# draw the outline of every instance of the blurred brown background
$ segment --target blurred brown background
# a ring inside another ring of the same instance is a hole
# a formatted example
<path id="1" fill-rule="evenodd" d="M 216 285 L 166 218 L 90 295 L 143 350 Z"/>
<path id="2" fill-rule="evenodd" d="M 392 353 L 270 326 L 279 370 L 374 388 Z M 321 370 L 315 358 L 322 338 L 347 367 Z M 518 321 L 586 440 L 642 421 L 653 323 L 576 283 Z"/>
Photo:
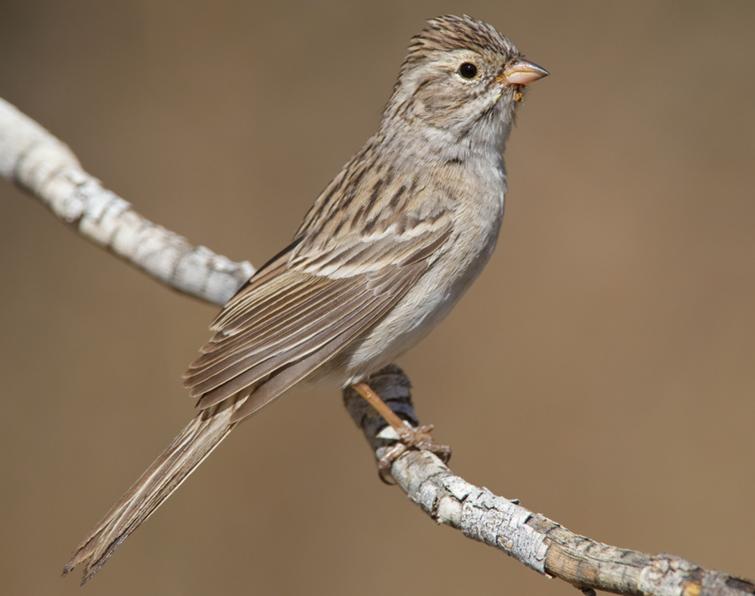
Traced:
<path id="1" fill-rule="evenodd" d="M 409 38 L 428 16 L 465 11 L 493 23 L 554 74 L 531 91 L 509 145 L 510 192 L 500 249 L 483 277 L 443 326 L 400 362 L 413 376 L 419 412 L 455 450 L 456 471 L 596 539 L 649 551 L 669 551 L 730 572 L 755 576 L 755 491 L 753 421 L 755 414 L 755 122 L 753 70 L 755 2 L 735 2 L 354 2 L 332 3 L 3 1 L 0 23 L 0 93 L 72 146 L 87 169 L 153 219 L 233 257 L 261 262 L 285 244 L 311 200 L 375 127 Z M 167 290 L 78 238 L 16 188 L 0 184 L 0 252 L 3 403 L 0 592 L 11 595 L 78 594 L 77 580 L 57 576 L 73 547 L 192 414 L 178 377 L 203 341 L 213 309 Z M 444 528 L 435 527 L 396 490 L 379 484 L 368 450 L 332 391 L 306 388 L 277 403 L 226 443 L 164 508 L 137 533 L 86 591 L 93 595 L 320 594 L 438 594 L 568 594 L 572 591 Z"/>

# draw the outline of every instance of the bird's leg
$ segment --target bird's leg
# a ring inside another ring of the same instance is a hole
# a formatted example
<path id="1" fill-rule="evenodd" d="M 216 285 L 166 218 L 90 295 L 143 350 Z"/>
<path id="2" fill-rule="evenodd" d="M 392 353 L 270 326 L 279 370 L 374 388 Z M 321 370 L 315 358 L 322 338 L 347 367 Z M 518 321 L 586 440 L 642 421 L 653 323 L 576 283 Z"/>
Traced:
<path id="1" fill-rule="evenodd" d="M 353 389 L 394 429 L 399 436 L 407 427 L 402 419 L 395 413 L 391 409 L 369 385 L 363 382 L 352 385 Z"/>
<path id="2" fill-rule="evenodd" d="M 390 476 L 390 469 L 394 461 L 409 448 L 430 451 L 446 462 L 450 459 L 451 453 L 450 447 L 434 443 L 430 434 L 433 429 L 433 425 L 422 425 L 415 428 L 411 426 L 403 420 L 394 412 L 390 408 L 368 384 L 362 382 L 352 385 L 353 389 L 391 426 L 398 436 L 398 443 L 387 450 L 378 462 L 380 476 L 385 482 Z"/>

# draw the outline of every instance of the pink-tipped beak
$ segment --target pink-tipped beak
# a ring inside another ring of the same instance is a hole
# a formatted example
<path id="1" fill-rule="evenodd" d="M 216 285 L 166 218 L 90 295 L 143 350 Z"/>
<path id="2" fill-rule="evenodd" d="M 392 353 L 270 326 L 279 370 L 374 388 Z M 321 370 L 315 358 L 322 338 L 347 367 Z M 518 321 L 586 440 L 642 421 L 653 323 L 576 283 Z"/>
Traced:
<path id="1" fill-rule="evenodd" d="M 519 59 L 507 67 L 498 77 L 498 81 L 503 84 L 526 86 L 544 77 L 549 75 L 549 72 L 544 68 L 534 63 L 524 59 Z"/>

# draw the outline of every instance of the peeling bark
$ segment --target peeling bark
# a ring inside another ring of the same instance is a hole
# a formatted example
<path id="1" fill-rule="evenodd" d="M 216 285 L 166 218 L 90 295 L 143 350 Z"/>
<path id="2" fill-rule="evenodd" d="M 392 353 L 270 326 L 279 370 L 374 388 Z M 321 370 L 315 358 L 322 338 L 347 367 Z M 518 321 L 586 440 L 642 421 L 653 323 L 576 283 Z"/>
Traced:
<path id="1" fill-rule="evenodd" d="M 391 475 L 403 492 L 436 522 L 460 530 L 465 536 L 494 547 L 541 574 L 561 579 L 590 594 L 597 590 L 621 594 L 667 596 L 739 596 L 755 594 L 755 585 L 751 581 L 704 568 L 678 557 L 666 554 L 652 555 L 608 545 L 575 533 L 542 515 L 528 510 L 517 502 L 494 494 L 484 487 L 475 486 L 454 473 L 435 455 L 426 451 L 408 450 L 392 464 Z M 369 384 L 399 416 L 416 426 L 419 420 L 411 402 L 411 388 L 408 378 L 397 366 L 391 365 L 371 377 Z M 342 394 L 346 408 L 374 451 L 376 460 L 394 443 L 384 421 L 350 388 Z"/>
<path id="2" fill-rule="evenodd" d="M 187 239 L 150 221 L 133 209 L 130 203 L 102 186 L 99 180 L 86 173 L 68 147 L 9 103 L 0 98 L 0 175 L 13 181 L 47 206 L 57 218 L 69 224 L 80 234 L 97 245 L 110 251 L 165 284 L 179 291 L 218 305 L 223 305 L 255 271 L 248 261 L 235 262 L 204 247 L 192 245 Z"/>

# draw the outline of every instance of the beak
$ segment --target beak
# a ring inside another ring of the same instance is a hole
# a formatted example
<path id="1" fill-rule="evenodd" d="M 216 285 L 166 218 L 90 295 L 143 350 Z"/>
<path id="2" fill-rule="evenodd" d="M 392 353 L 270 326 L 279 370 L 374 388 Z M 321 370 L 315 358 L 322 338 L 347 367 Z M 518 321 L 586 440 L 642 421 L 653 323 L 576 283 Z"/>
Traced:
<path id="1" fill-rule="evenodd" d="M 497 81 L 502 84 L 526 86 L 550 74 L 546 69 L 534 63 L 524 59 L 518 59 L 507 67 L 504 70 L 497 78 Z"/>

